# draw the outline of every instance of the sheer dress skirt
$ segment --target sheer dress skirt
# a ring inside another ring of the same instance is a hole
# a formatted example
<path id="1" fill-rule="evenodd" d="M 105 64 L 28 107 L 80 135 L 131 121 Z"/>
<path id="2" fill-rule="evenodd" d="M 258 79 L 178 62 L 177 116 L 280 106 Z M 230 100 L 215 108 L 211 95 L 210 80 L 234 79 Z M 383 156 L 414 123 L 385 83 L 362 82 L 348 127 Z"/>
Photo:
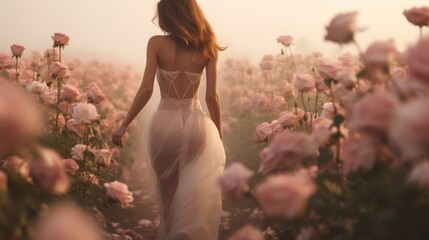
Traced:
<path id="1" fill-rule="evenodd" d="M 212 120 L 202 110 L 199 100 L 195 98 L 188 98 L 180 100 L 169 98 L 161 98 L 158 108 L 153 115 L 145 130 L 145 142 L 152 172 L 157 181 L 157 189 L 160 206 L 160 222 L 157 240 L 189 239 L 202 240 L 217 240 L 222 207 L 221 193 L 216 180 L 223 170 L 225 163 L 225 151 L 217 129 Z"/>

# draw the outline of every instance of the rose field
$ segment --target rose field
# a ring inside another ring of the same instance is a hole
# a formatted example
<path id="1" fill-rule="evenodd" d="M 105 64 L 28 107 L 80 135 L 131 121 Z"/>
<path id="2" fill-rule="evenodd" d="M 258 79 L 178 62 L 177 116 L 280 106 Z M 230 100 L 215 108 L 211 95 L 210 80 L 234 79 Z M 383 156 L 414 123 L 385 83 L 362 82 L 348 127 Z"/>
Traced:
<path id="1" fill-rule="evenodd" d="M 397 16 L 415 27 L 417 37 L 412 45 L 400 52 L 393 40 L 375 40 L 364 49 L 355 37 L 366 32 L 359 27 L 359 12 L 343 12 L 336 15 L 327 23 L 324 36 L 316 36 L 340 47 L 347 45 L 354 50 L 335 57 L 328 56 L 321 50 L 308 54 L 298 54 L 293 36 L 283 34 L 272 40 L 278 44 L 278 52 L 264 54 L 256 64 L 244 57 L 228 58 L 218 66 L 218 90 L 221 101 L 223 141 L 227 158 L 225 170 L 218 180 L 223 199 L 223 212 L 219 231 L 221 240 L 290 240 L 429 240 L 429 38 L 425 33 L 429 20 L 429 7 L 410 7 Z M 39 51 L 31 52 L 18 43 L 0 43 L 10 47 L 11 52 L 0 52 L 0 239 L 11 240 L 132 240 L 155 239 L 159 222 L 157 201 L 154 191 L 154 180 L 148 177 L 147 164 L 142 147 L 143 131 L 150 109 L 145 109 L 130 126 L 124 138 L 124 147 L 117 147 L 111 141 L 111 135 L 124 118 L 139 87 L 142 69 L 136 69 L 127 63 L 111 59 L 76 57 L 68 51 L 75 37 L 57 32 L 45 37 L 53 42 Z M 203 80 L 199 97 L 204 100 L 205 84 Z M 153 98 L 159 98 L 159 90 L 156 86 Z"/>

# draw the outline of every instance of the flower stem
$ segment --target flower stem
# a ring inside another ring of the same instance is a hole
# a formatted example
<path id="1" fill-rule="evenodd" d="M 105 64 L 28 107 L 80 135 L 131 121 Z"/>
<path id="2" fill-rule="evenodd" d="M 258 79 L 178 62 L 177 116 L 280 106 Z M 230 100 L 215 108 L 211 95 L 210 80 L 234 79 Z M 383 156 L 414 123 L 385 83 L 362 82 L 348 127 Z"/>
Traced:
<path id="1" fill-rule="evenodd" d="M 295 68 L 295 70 L 299 70 L 297 69 L 297 65 L 293 54 L 290 46 L 288 47 L 293 61 Z"/>
<path id="2" fill-rule="evenodd" d="M 14 57 L 16 58 L 15 67 L 15 80 L 17 83 L 18 79 L 18 69 L 17 71 L 18 67 L 18 57 Z"/>

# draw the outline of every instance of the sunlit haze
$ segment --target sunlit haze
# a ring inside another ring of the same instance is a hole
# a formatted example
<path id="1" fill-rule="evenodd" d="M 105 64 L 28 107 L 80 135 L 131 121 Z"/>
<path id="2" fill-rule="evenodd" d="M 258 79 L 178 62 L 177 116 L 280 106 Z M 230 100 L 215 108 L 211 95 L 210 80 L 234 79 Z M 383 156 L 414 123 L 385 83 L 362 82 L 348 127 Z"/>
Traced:
<path id="1" fill-rule="evenodd" d="M 199 0 L 200 4 L 216 32 L 220 43 L 229 47 L 227 51 L 221 55 L 221 60 L 231 57 L 249 58 L 257 62 L 263 54 L 277 54 L 281 46 L 275 41 L 278 35 L 292 35 L 296 41 L 293 50 L 297 53 L 310 53 L 314 51 L 321 51 L 327 56 L 333 56 L 345 51 L 355 51 L 348 47 L 342 48 L 324 40 L 325 27 L 337 13 L 347 11 L 359 11 L 358 20 L 359 27 L 366 30 L 357 34 L 356 39 L 364 47 L 376 40 L 394 39 L 398 49 L 402 50 L 414 42 L 418 37 L 418 28 L 410 24 L 403 15 L 403 11 L 412 7 L 425 5 L 428 1 L 418 0 L 363 0 L 359 1 L 347 0 L 304 0 L 298 1 L 276 0 Z M 37 50 L 42 51 L 52 45 L 50 37 L 54 32 L 64 32 L 72 38 L 66 51 L 75 54 L 95 54 L 101 57 L 115 57 L 139 66 L 144 65 L 146 44 L 150 36 L 162 33 L 151 20 L 155 14 L 156 0 L 107 0 L 101 1 L 75 0 L 71 1 L 45 0 L 2 0 L 0 4 L 0 51 L 9 51 L 9 46 L 14 43 L 24 45 L 27 53 Z"/>

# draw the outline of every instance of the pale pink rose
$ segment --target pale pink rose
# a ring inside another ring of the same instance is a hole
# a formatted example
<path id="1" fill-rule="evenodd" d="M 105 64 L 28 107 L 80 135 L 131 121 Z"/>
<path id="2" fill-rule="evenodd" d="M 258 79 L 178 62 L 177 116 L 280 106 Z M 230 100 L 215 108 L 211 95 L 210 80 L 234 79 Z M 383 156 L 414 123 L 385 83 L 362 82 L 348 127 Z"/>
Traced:
<path id="1" fill-rule="evenodd" d="M 22 55 L 25 49 L 26 48 L 21 45 L 14 44 L 10 47 L 11 49 L 11 50 L 13 57 L 19 58 L 23 56 Z"/>
<path id="2" fill-rule="evenodd" d="M 21 158 L 17 156 L 9 156 L 4 162 L 2 166 L 2 167 L 5 171 L 21 175 L 24 178 L 29 178 L 30 172 L 29 166 L 27 161 L 25 161 Z"/>
<path id="3" fill-rule="evenodd" d="M 277 42 L 281 44 L 286 47 L 289 47 L 293 42 L 293 37 L 288 35 L 282 35 L 277 38 Z"/>
<path id="4" fill-rule="evenodd" d="M 79 168 L 79 166 L 74 159 L 64 159 L 63 162 L 65 166 L 65 170 L 68 174 L 73 175 L 75 175 L 76 172 Z"/>
<path id="5" fill-rule="evenodd" d="M 274 95 L 274 97 L 267 97 L 265 101 L 264 102 L 264 106 L 266 109 L 270 109 L 274 112 L 278 112 L 283 109 L 286 102 L 284 96 Z"/>
<path id="6" fill-rule="evenodd" d="M 364 54 L 364 58 L 368 68 L 372 69 L 379 68 L 383 68 L 391 64 L 394 59 L 396 51 L 396 48 L 393 40 L 388 40 L 390 41 L 378 41 L 373 43 L 369 46 Z"/>
<path id="7" fill-rule="evenodd" d="M 0 81 L 0 159 L 4 157 L 9 153 L 16 151 L 22 146 L 29 144 L 41 133 L 42 127 L 42 118 L 40 110 L 33 100 L 25 90 L 16 86 Z"/>
<path id="8" fill-rule="evenodd" d="M 254 195 L 257 200 L 260 204 L 265 214 L 269 217 L 277 218 L 292 219 L 304 212 L 309 198 L 313 195 L 316 190 L 316 186 L 313 181 L 309 181 L 299 176 L 296 176 L 284 174 L 269 177 L 255 188 Z"/>
<path id="9" fill-rule="evenodd" d="M 346 174 L 360 170 L 367 171 L 371 170 L 375 164 L 377 151 L 378 142 L 366 134 L 357 135 L 349 136 L 344 139 L 341 144 L 340 151 L 340 157 L 343 162 L 343 173 Z"/>
<path id="10" fill-rule="evenodd" d="M 414 7 L 408 10 L 404 10 L 403 14 L 404 14 L 408 21 L 413 24 L 420 27 L 429 25 L 429 8 L 427 7 Z"/>
<path id="11" fill-rule="evenodd" d="M 337 79 L 339 83 L 343 85 L 346 89 L 352 89 L 355 84 L 357 81 L 356 73 L 354 71 L 348 70 L 344 70 L 337 72 Z"/>
<path id="12" fill-rule="evenodd" d="M 62 33 L 55 33 L 54 36 L 51 37 L 54 42 L 53 47 L 63 47 L 69 44 L 70 37 Z"/>
<path id="13" fill-rule="evenodd" d="M 58 117 L 58 127 L 59 129 L 63 129 L 66 123 L 66 121 L 63 115 L 61 114 L 59 114 Z"/>
<path id="14" fill-rule="evenodd" d="M 71 150 L 72 158 L 76 160 L 80 161 L 84 160 L 84 154 L 85 150 L 90 151 L 92 151 L 92 149 L 83 144 L 76 144 Z"/>
<path id="15" fill-rule="evenodd" d="M 34 226 L 34 236 L 30 239 L 35 240 L 103 240 L 99 224 L 95 222 L 91 216 L 76 205 L 72 203 L 61 203 L 61 204 L 53 206 L 38 219 Z"/>
<path id="16" fill-rule="evenodd" d="M 407 181 L 408 183 L 416 186 L 421 189 L 429 192 L 429 164 L 428 160 L 425 160 L 418 163 L 412 168 L 407 177 Z"/>
<path id="17" fill-rule="evenodd" d="M 408 79 L 408 74 L 406 68 L 398 67 L 391 67 L 389 71 L 392 78 L 396 80 L 403 79 Z"/>
<path id="18" fill-rule="evenodd" d="M 58 95 L 56 90 L 52 90 L 49 92 L 44 92 L 41 96 L 42 99 L 44 104 L 49 105 L 53 105 L 57 103 L 58 101 Z"/>
<path id="19" fill-rule="evenodd" d="M 244 192 L 249 190 L 249 185 L 248 183 L 249 179 L 253 174 L 253 172 L 246 168 L 243 164 L 239 163 L 233 163 L 227 167 L 219 178 L 218 181 L 222 191 L 222 195 L 225 199 L 235 201 L 240 199 Z"/>
<path id="20" fill-rule="evenodd" d="M 333 103 L 332 102 L 328 102 L 323 104 L 323 109 L 322 114 L 321 116 L 325 118 L 332 119 L 332 121 L 335 117 L 335 108 Z"/>
<path id="21" fill-rule="evenodd" d="M 356 22 L 357 12 L 348 12 L 339 14 L 332 19 L 330 23 L 326 28 L 327 34 L 324 39 L 330 41 L 337 43 L 342 44 L 348 43 L 354 40 L 354 35 L 357 30 L 357 26 Z"/>
<path id="22" fill-rule="evenodd" d="M 267 61 L 273 61 L 275 59 L 274 56 L 275 55 L 269 54 L 265 55 L 262 57 L 262 62 Z"/>
<path id="23" fill-rule="evenodd" d="M 319 69 L 318 70 L 321 77 L 326 80 L 337 80 L 338 76 L 338 74 L 343 68 L 343 67 L 340 62 L 334 61 L 336 62 L 327 59 L 323 59 L 320 63 L 319 65 Z"/>
<path id="24" fill-rule="evenodd" d="M 297 124 L 298 120 L 298 116 L 293 112 L 287 111 L 285 111 L 280 113 L 280 118 L 278 119 L 278 123 L 282 125 L 284 128 L 288 127 L 292 127 Z"/>
<path id="25" fill-rule="evenodd" d="M 134 199 L 132 193 L 128 190 L 128 186 L 126 184 L 116 181 L 109 183 L 104 183 L 107 193 L 107 195 L 113 199 L 118 201 L 122 206 L 126 206 L 132 202 L 134 201 Z"/>
<path id="26" fill-rule="evenodd" d="M 65 167 L 61 157 L 56 151 L 46 148 L 38 147 L 33 155 L 27 159 L 29 164 L 30 172 L 31 176 L 39 183 L 42 188 L 50 192 L 57 194 L 64 194 L 68 191 L 69 187 L 69 180 L 67 176 L 65 171 Z"/>
<path id="27" fill-rule="evenodd" d="M 98 150 L 94 150 L 93 152 L 95 156 L 95 161 L 96 161 L 98 165 L 100 165 L 104 167 L 106 167 L 111 164 L 112 152 L 108 149 L 100 149 Z"/>
<path id="28" fill-rule="evenodd" d="M 79 98 L 80 94 L 79 90 L 74 86 L 69 84 L 65 84 L 63 87 L 63 91 L 62 93 L 63 97 L 69 100 L 77 100 Z"/>
<path id="29" fill-rule="evenodd" d="M 320 147 L 321 147 L 325 145 L 330 142 L 329 141 L 331 137 L 336 131 L 336 129 L 332 127 L 333 123 L 333 120 L 328 118 L 322 117 L 320 117 L 313 120 L 313 131 L 311 136 L 313 143 Z"/>
<path id="30" fill-rule="evenodd" d="M 67 128 L 68 129 L 80 135 L 81 134 L 85 131 L 85 124 L 83 123 L 81 123 L 77 120 L 73 119 L 69 119 L 66 124 Z"/>
<path id="31" fill-rule="evenodd" d="M 302 229 L 301 230 L 295 239 L 296 240 L 320 240 L 321 238 L 320 234 L 317 229 L 316 227 L 312 226 L 308 227 L 306 227 Z"/>
<path id="32" fill-rule="evenodd" d="M 263 142 L 269 140 L 273 133 L 272 129 L 269 123 L 265 122 L 260 124 L 256 127 L 256 131 L 254 139 L 255 142 Z"/>
<path id="33" fill-rule="evenodd" d="M 296 172 L 295 176 L 303 178 L 303 180 L 312 181 L 314 181 L 317 177 L 319 173 L 319 169 L 318 166 L 314 165 L 308 168 L 302 168 Z"/>
<path id="34" fill-rule="evenodd" d="M 294 94 L 294 90 L 292 85 L 286 81 L 281 81 L 283 82 L 279 83 L 279 89 L 281 94 L 285 96 L 293 96 Z"/>
<path id="35" fill-rule="evenodd" d="M 72 117 L 82 123 L 90 123 L 96 119 L 97 119 L 99 115 L 98 115 L 96 107 L 92 104 L 88 103 L 78 103 L 73 109 Z"/>
<path id="36" fill-rule="evenodd" d="M 283 127 L 278 120 L 273 120 L 270 124 L 270 126 L 273 132 L 273 135 L 275 135 L 279 133 L 283 132 L 284 128 Z"/>
<path id="37" fill-rule="evenodd" d="M 70 76 L 70 74 L 71 74 L 69 69 L 68 66 L 60 62 L 53 62 L 51 66 L 50 71 L 52 78 L 66 78 Z"/>
<path id="38" fill-rule="evenodd" d="M 254 106 L 253 101 L 247 97 L 241 96 L 242 97 L 238 97 L 234 102 L 234 106 L 235 104 L 241 111 L 246 112 L 251 112 L 253 110 Z"/>
<path id="39" fill-rule="evenodd" d="M 274 137 L 273 141 L 260 154 L 262 161 L 261 166 L 260 164 L 259 172 L 267 173 L 273 170 L 277 169 L 279 170 L 283 168 L 293 168 L 297 166 L 307 157 L 311 156 L 315 154 L 316 148 L 311 140 L 310 136 L 303 133 L 284 131 Z"/>
<path id="40" fill-rule="evenodd" d="M 265 60 L 260 63 L 260 67 L 262 71 L 268 71 L 273 69 L 274 67 L 274 62 L 270 60 Z"/>
<path id="41" fill-rule="evenodd" d="M 429 98 L 422 98 L 424 99 L 414 100 L 409 102 L 401 106 L 398 110 L 394 118 L 390 131 L 390 136 L 400 149 L 402 156 L 405 160 L 424 158 L 429 156 L 429 115 Z"/>
<path id="42" fill-rule="evenodd" d="M 309 74 L 301 74 L 297 73 L 299 74 L 295 74 L 293 81 L 294 83 L 294 87 L 300 92 L 309 92 L 315 90 L 315 79 Z"/>
<path id="43" fill-rule="evenodd" d="M 241 228 L 231 236 L 227 239 L 230 240 L 263 240 L 265 239 L 261 231 L 261 230 L 258 229 L 250 225 L 245 225 L 245 226 Z"/>
<path id="44" fill-rule="evenodd" d="M 99 181 L 98 177 L 93 174 L 86 172 L 84 172 L 79 178 L 80 181 L 86 184 L 88 184 L 99 185 Z"/>
<path id="45" fill-rule="evenodd" d="M 0 53 L 0 70 L 3 69 L 13 68 L 11 67 L 14 65 L 13 60 L 9 55 L 4 54 Z"/>
<path id="46" fill-rule="evenodd" d="M 38 94 L 42 94 L 49 91 L 49 89 L 44 81 L 43 83 L 37 81 L 33 81 L 30 85 L 25 88 L 31 93 Z"/>
<path id="47" fill-rule="evenodd" d="M 419 80 L 429 86 L 429 68 L 426 66 L 429 66 L 429 37 L 426 37 L 418 42 L 418 44 L 410 48 L 408 52 L 407 63 L 408 64 L 411 76 Z"/>
<path id="48" fill-rule="evenodd" d="M 389 128 L 392 120 L 395 114 L 396 109 L 399 107 L 399 100 L 393 95 L 387 92 L 382 90 L 378 90 L 365 96 L 352 107 L 351 114 L 351 127 L 356 130 L 361 130 L 369 132 L 376 135 L 385 133 Z"/>
<path id="49" fill-rule="evenodd" d="M 254 105 L 257 106 L 258 106 L 264 102 L 266 97 L 263 93 L 254 93 L 250 95 L 252 96 L 251 97 Z"/>
<path id="50" fill-rule="evenodd" d="M 92 84 L 84 89 L 88 90 L 87 91 L 87 96 L 90 101 L 95 104 L 97 104 L 103 101 L 106 97 L 102 90 L 95 84 Z"/>
<path id="51" fill-rule="evenodd" d="M 0 170 L 0 190 L 5 191 L 9 190 L 8 189 L 8 180 L 7 176 L 4 172 Z"/>

